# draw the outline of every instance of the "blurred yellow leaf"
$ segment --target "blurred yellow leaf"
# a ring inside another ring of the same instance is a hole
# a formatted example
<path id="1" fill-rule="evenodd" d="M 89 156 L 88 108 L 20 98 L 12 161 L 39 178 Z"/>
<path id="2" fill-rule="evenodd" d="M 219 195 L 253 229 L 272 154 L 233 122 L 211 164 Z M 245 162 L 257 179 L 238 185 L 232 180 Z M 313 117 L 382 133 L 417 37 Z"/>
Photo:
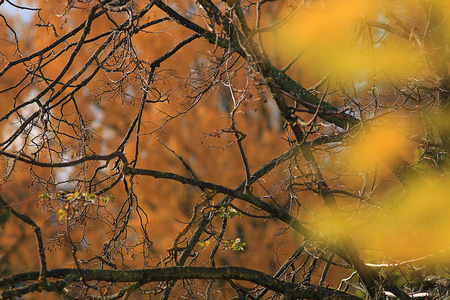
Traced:
<path id="1" fill-rule="evenodd" d="M 421 57 L 419 47 L 413 47 L 411 42 L 398 37 L 392 34 L 387 34 L 384 30 L 373 27 L 369 30 L 366 21 L 377 21 L 382 20 L 388 22 L 386 16 L 389 12 L 383 1 L 355 0 L 344 0 L 342 1 L 319 1 L 304 9 L 287 25 L 281 28 L 277 38 L 282 46 L 283 55 L 294 57 L 299 53 L 307 48 L 303 60 L 308 61 L 313 67 L 321 69 L 325 72 L 332 72 L 337 76 L 361 76 L 363 72 L 367 78 L 381 71 L 392 76 L 396 75 L 407 76 L 416 69 Z M 417 7 L 410 3 L 402 3 L 403 7 Z"/>
<path id="2" fill-rule="evenodd" d="M 359 217 L 352 220 L 352 222 L 360 224 L 353 233 L 361 247 L 375 254 L 378 260 L 380 256 L 398 260 L 412 259 L 437 253 L 450 247 L 450 219 L 448 215 L 450 208 L 450 179 L 440 180 L 436 178 L 413 183 L 410 192 L 394 200 L 389 208 L 372 207 L 360 212 Z"/>
<path id="3" fill-rule="evenodd" d="M 356 165 L 356 167 L 363 169 L 374 165 L 379 162 L 389 163 L 393 154 L 404 152 L 408 140 L 407 139 L 408 135 L 405 124 L 401 124 L 398 120 L 392 117 L 378 120 L 378 122 L 363 127 L 354 139 L 351 141 L 349 149 L 350 150 L 349 157 L 350 161 Z"/>

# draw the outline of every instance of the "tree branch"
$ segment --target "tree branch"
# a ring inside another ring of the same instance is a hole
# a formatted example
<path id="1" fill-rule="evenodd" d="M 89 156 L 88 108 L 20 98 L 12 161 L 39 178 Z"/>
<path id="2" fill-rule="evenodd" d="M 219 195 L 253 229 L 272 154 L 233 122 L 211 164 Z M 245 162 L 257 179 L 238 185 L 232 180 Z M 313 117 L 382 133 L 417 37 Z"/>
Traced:
<path id="1" fill-rule="evenodd" d="M 276 279 L 262 272 L 245 268 L 228 266 L 226 267 L 212 268 L 204 267 L 169 267 L 139 270 L 111 270 L 97 269 L 81 270 L 81 274 L 86 281 L 125 282 L 133 282 L 145 283 L 163 281 L 190 279 L 199 279 L 206 280 L 210 279 L 223 280 L 239 280 L 251 282 L 287 296 L 294 298 L 322 299 L 327 298 L 338 299 L 360 300 L 360 298 L 338 290 L 312 285 L 302 285 L 291 283 Z M 25 287 L 0 292 L 0 295 L 4 298 L 11 298 L 19 295 L 23 295 L 22 291 L 30 292 L 35 291 L 51 290 L 60 289 L 74 281 L 79 281 L 82 279 L 77 269 L 53 269 L 55 270 L 48 270 L 48 278 L 64 278 L 61 280 L 51 284 L 45 282 L 41 283 L 34 283 Z M 10 276 L 0 279 L 0 286 L 5 286 L 28 280 L 35 280 L 39 277 L 39 272 L 30 272 Z"/>
<path id="2" fill-rule="evenodd" d="M 30 225 L 32 228 L 36 237 L 37 246 L 38 250 L 40 264 L 39 279 L 45 280 L 47 276 L 47 268 L 45 252 L 44 245 L 42 238 L 41 231 L 40 227 L 31 219 L 26 215 L 18 212 L 9 205 L 9 203 L 5 201 L 0 193 L 0 203 L 4 208 L 8 209 L 11 213 L 22 221 Z"/>

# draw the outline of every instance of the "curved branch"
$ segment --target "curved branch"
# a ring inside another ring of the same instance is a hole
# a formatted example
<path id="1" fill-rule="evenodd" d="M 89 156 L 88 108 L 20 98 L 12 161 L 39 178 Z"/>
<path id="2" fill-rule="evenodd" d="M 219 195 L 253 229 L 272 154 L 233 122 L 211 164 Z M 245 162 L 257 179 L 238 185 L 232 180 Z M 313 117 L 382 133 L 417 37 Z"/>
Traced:
<path id="1" fill-rule="evenodd" d="M 45 280 L 47 276 L 47 268 L 45 252 L 44 245 L 42 238 L 41 230 L 39 226 L 30 218 L 28 216 L 17 211 L 10 206 L 8 202 L 5 201 L 0 193 L 0 204 L 5 208 L 11 212 L 11 213 L 22 221 L 26 223 L 31 226 L 35 234 L 38 250 L 40 264 L 39 279 Z"/>
<path id="2" fill-rule="evenodd" d="M 305 237 L 317 241 L 322 241 L 321 237 L 303 225 L 302 222 L 292 216 L 288 213 L 269 204 L 263 201 L 249 192 L 245 193 L 239 191 L 240 186 L 234 190 L 224 186 L 183 176 L 177 174 L 146 169 L 128 168 L 127 170 L 127 174 L 134 175 L 139 175 L 150 176 L 154 178 L 160 178 L 167 179 L 190 185 L 212 190 L 231 197 L 233 198 L 240 199 L 265 211 L 273 217 L 282 221 L 290 226 Z M 324 240 L 330 250 L 334 252 L 342 258 L 348 261 L 348 257 L 344 251 L 338 246 Z"/>
<path id="3" fill-rule="evenodd" d="M 234 280 L 239 280 L 251 282 L 292 298 L 325 299 L 323 298 L 358 300 L 362 299 L 353 295 L 337 290 L 314 285 L 301 285 L 276 279 L 262 272 L 241 267 L 236 267 L 229 266 L 225 267 L 214 268 L 202 267 L 169 267 L 139 270 L 110 270 L 98 269 L 80 270 L 84 280 L 93 281 L 120 282 L 134 282 L 145 283 L 163 281 L 190 279 L 200 279 L 205 280 L 209 279 Z M 38 283 L 34 283 L 32 289 L 29 289 L 31 285 L 6 291 L 2 291 L 0 295 L 4 298 L 9 298 L 20 295 L 23 295 L 23 291 L 29 292 L 46 290 L 57 287 L 62 288 L 68 285 L 73 281 L 80 281 L 81 277 L 78 269 L 56 269 L 52 270 L 48 270 L 48 277 L 55 278 L 64 278 L 56 283 L 50 284 L 46 282 Z M 27 280 L 36 280 L 39 276 L 38 272 L 29 272 L 6 277 L 0 279 L 0 286 L 4 286 Z"/>

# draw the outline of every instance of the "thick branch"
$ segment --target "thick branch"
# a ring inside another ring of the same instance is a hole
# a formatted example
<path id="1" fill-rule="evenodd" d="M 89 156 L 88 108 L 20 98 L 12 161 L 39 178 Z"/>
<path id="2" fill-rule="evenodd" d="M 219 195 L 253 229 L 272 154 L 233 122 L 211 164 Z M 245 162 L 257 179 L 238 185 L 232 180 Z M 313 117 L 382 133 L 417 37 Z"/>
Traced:
<path id="1" fill-rule="evenodd" d="M 246 268 L 230 267 L 209 268 L 205 267 L 170 267 L 139 270 L 106 270 L 102 269 L 92 270 L 81 270 L 81 274 L 86 281 L 125 282 L 134 282 L 145 283 L 163 281 L 190 279 L 204 279 L 239 280 L 251 282 L 279 293 L 285 294 L 292 298 L 322 299 L 326 298 L 353 299 L 357 300 L 361 298 L 337 290 L 313 285 L 300 285 L 276 279 L 262 272 Z M 68 283 L 72 281 L 80 281 L 81 277 L 78 270 L 74 269 L 56 269 L 54 270 L 48 270 L 48 277 L 57 278 L 65 278 Z M 0 286 L 4 286 L 23 281 L 36 280 L 39 276 L 38 272 L 31 272 L 5 277 L 0 280 Z M 5 298 L 10 298 L 16 294 L 21 289 L 13 289 L 0 293 Z M 46 290 L 47 284 L 43 283 L 34 291 Z M 72 278 L 68 282 L 67 278 Z"/>

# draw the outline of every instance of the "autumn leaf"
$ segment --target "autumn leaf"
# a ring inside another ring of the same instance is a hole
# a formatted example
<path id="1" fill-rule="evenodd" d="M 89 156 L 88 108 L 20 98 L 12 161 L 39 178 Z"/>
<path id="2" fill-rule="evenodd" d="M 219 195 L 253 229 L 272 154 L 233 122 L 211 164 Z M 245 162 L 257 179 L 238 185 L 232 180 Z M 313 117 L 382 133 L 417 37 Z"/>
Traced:
<path id="1" fill-rule="evenodd" d="M 66 210 L 61 208 L 61 210 L 60 208 L 57 212 L 58 217 L 58 221 L 61 222 L 62 220 L 66 215 Z"/>

